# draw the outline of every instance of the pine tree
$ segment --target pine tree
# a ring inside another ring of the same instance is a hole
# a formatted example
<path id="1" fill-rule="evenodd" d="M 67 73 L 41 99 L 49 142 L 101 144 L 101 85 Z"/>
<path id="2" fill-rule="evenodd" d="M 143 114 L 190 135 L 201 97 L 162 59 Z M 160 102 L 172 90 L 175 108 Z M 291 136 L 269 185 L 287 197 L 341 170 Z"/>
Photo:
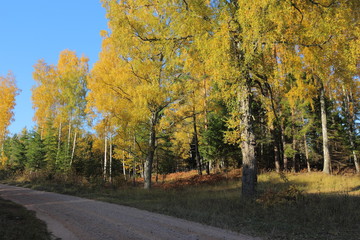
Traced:
<path id="1" fill-rule="evenodd" d="M 29 134 L 29 138 L 28 139 L 26 156 L 27 160 L 26 165 L 27 168 L 33 170 L 38 170 L 42 169 L 46 166 L 45 157 L 45 153 L 43 140 L 41 139 L 40 134 L 35 131 L 31 131 Z"/>

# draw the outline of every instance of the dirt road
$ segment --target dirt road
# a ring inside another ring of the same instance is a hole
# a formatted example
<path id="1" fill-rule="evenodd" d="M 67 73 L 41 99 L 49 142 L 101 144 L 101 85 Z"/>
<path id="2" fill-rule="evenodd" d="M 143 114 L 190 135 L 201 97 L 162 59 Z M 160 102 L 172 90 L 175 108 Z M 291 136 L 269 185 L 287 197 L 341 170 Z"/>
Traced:
<path id="1" fill-rule="evenodd" d="M 64 240 L 88 240 L 137 239 L 141 240 L 150 239 L 159 240 L 163 239 L 210 240 L 220 239 L 233 240 L 251 240 L 255 238 L 189 221 L 124 206 L 102 202 L 71 196 L 28 189 L 0 184 L 0 196 L 4 198 L 20 204 L 31 210 L 35 211 L 38 217 L 47 223 L 49 231 L 58 237 Z"/>

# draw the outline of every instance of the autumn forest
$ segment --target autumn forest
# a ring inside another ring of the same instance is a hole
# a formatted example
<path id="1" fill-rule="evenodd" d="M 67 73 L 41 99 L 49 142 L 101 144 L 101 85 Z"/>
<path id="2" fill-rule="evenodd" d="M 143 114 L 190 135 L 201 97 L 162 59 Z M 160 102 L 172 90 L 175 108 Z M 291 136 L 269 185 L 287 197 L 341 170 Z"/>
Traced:
<path id="1" fill-rule="evenodd" d="M 110 183 L 116 178 L 130 180 L 142 177 L 145 189 L 150 189 L 155 176 L 194 169 L 201 175 L 236 168 L 242 168 L 242 194 L 249 197 L 256 193 L 257 174 L 262 171 L 283 171 L 302 172 L 321 171 L 327 174 L 336 174 L 344 172 L 359 173 L 360 129 L 360 0 L 183 0 L 101 0 L 106 10 L 109 30 L 100 32 L 103 39 L 98 61 L 90 68 L 87 57 L 70 50 L 61 51 L 56 64 L 50 64 L 43 60 L 34 63 L 33 78 L 36 83 L 32 89 L 35 127 L 10 135 L 7 129 L 12 120 L 16 97 L 20 89 L 12 73 L 0 77 L 0 147 L 1 168 L 16 174 L 26 171 L 71 174 Z"/>

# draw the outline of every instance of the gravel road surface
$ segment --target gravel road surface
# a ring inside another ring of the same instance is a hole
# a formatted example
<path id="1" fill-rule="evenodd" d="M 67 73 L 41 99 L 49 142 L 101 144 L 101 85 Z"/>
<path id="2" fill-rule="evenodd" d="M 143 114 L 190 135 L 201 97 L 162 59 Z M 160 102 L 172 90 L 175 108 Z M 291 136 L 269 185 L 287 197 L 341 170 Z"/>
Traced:
<path id="1" fill-rule="evenodd" d="M 4 185 L 0 184 L 0 197 L 7 199 L 22 205 L 31 210 L 35 211 L 38 217 L 46 222 L 49 230 L 55 236 L 64 240 L 113 240 L 132 239 L 143 240 L 147 239 L 160 240 L 165 239 L 202 240 L 200 239 L 209 240 L 223 239 L 230 240 L 247 240 L 260 239 L 213 227 L 208 226 L 193 222 L 159 214 L 124 206 L 97 201 L 71 196 L 47 192 L 33 190 L 19 187 Z"/>

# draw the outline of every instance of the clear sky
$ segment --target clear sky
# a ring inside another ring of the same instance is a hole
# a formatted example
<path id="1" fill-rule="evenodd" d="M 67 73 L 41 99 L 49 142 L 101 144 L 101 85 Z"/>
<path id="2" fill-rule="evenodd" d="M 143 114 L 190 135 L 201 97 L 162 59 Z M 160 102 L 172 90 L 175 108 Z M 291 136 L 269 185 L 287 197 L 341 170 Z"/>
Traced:
<path id="1" fill-rule="evenodd" d="M 99 31 L 107 29 L 107 21 L 105 17 L 105 10 L 101 5 L 100 0 L 28 0 L 10 1 L 0 0 L 0 75 L 5 76 L 10 69 L 16 77 L 17 85 L 22 91 L 16 100 L 15 115 L 15 121 L 10 125 L 9 130 L 12 133 L 20 132 L 25 126 L 30 129 L 35 125 L 32 121 L 34 112 L 32 108 L 31 99 L 31 88 L 35 83 L 32 78 L 33 66 L 39 59 L 43 59 L 49 64 L 56 64 L 60 51 L 67 49 L 75 51 L 79 56 L 83 54 L 90 58 L 90 67 L 96 62 L 101 48 L 101 39 Z"/>

